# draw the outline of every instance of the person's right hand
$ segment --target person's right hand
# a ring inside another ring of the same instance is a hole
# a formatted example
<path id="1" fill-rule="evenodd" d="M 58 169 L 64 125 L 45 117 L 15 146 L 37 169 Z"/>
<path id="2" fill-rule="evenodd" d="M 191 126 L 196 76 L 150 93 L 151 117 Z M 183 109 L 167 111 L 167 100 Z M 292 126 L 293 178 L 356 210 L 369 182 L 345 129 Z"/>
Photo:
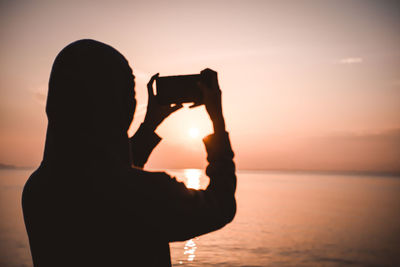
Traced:
<path id="1" fill-rule="evenodd" d="M 225 124 L 223 115 L 222 111 L 221 92 L 218 82 L 217 72 L 216 72 L 208 68 L 200 72 L 201 80 L 198 84 L 202 91 L 203 97 L 203 102 L 210 117 L 213 123 L 215 133 L 220 132 L 225 132 Z M 193 104 L 190 108 L 197 106 L 197 104 Z"/>
<path id="2" fill-rule="evenodd" d="M 182 104 L 177 104 L 173 106 L 169 105 L 160 105 L 156 99 L 153 89 L 153 85 L 154 81 L 158 78 L 159 74 L 158 72 L 157 74 L 153 75 L 147 85 L 148 91 L 148 101 L 147 110 L 143 124 L 153 131 L 161 124 L 164 119 L 174 112 L 183 107 Z"/>

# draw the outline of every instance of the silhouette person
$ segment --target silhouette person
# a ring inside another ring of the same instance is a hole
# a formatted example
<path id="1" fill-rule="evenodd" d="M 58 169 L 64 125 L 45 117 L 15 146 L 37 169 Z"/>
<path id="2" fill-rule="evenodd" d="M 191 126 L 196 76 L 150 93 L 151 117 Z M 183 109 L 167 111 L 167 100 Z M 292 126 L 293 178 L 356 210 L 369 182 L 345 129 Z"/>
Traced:
<path id="1" fill-rule="evenodd" d="M 24 188 L 22 199 L 23 210 L 33 261 L 35 267 L 62 266 L 171 266 L 169 242 L 186 240 L 221 228 L 233 219 L 236 209 L 234 194 L 236 186 L 235 166 L 232 160 L 233 154 L 222 114 L 221 97 L 216 72 L 208 69 L 201 72 L 202 78 L 212 80 L 211 85 L 201 82 L 206 109 L 214 125 L 214 133 L 204 138 L 209 164 L 206 171 L 211 181 L 206 190 L 189 189 L 182 183 L 162 172 L 149 172 L 136 167 L 143 167 L 153 149 L 162 140 L 154 132 L 158 125 L 169 115 L 181 107 L 160 106 L 154 98 L 152 85 L 157 76 L 153 76 L 148 85 L 149 101 L 145 119 L 134 136 L 129 139 L 127 131 L 132 120 L 136 104 L 134 88 L 134 77 L 127 61 L 118 51 L 108 45 L 92 40 L 79 40 L 65 47 L 56 58 L 51 71 L 46 109 L 48 126 L 43 160 L 38 168 L 29 178 Z"/>

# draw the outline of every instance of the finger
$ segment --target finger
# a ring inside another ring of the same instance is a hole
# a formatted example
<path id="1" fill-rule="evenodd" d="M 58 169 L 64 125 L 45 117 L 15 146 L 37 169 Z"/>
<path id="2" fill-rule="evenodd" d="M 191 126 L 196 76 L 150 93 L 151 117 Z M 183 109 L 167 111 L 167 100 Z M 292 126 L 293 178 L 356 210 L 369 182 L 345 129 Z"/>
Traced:
<path id="1" fill-rule="evenodd" d="M 219 89 L 218 79 L 218 75 L 217 72 L 213 72 L 212 75 L 213 79 L 212 77 L 212 81 L 211 84 L 212 82 L 212 87 L 215 88 Z"/>
<path id="2" fill-rule="evenodd" d="M 158 73 L 154 75 L 153 75 L 147 85 L 148 93 L 149 97 L 154 97 L 153 84 L 155 79 L 157 79 L 159 75 L 159 73 Z"/>
<path id="3" fill-rule="evenodd" d="M 176 105 L 170 108 L 170 112 L 172 113 L 182 108 L 184 106 L 181 104 L 176 104 Z"/>
<path id="4" fill-rule="evenodd" d="M 205 75 L 216 74 L 217 72 L 209 68 L 207 68 L 203 70 L 199 73 Z"/>
<path id="5" fill-rule="evenodd" d="M 201 91 L 205 92 L 203 91 L 208 89 L 208 87 L 203 83 L 205 82 L 200 81 L 196 83 L 198 84 L 197 85 L 201 90 Z"/>
<path id="6" fill-rule="evenodd" d="M 203 104 L 197 103 L 192 104 L 194 105 L 189 106 L 189 108 L 194 108 L 199 106 Z"/>
<path id="7" fill-rule="evenodd" d="M 218 78 L 217 72 L 208 68 L 201 71 L 201 81 L 205 86 L 206 88 L 213 89 L 219 89 Z"/>
<path id="8" fill-rule="evenodd" d="M 157 74 L 153 75 L 149 81 L 147 85 L 150 86 L 148 85 L 152 85 L 155 79 L 158 78 L 159 74 L 158 72 Z"/>

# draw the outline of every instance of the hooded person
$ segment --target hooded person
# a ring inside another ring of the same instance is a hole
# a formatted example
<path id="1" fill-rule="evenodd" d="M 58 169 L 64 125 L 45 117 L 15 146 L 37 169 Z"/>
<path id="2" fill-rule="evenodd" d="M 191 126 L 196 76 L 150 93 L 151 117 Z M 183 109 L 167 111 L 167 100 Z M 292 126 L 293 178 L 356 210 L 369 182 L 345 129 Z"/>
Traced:
<path id="1" fill-rule="evenodd" d="M 233 154 L 223 120 L 219 89 L 215 72 L 206 69 L 201 74 L 216 77 L 213 89 L 202 85 L 207 110 L 214 124 L 214 133 L 204 139 L 208 155 L 207 175 L 211 178 L 206 190 L 189 189 L 182 183 L 162 172 L 149 172 L 141 169 L 146 162 L 151 152 L 161 140 L 153 131 L 170 114 L 182 106 L 164 107 L 156 104 L 151 86 L 156 76 L 149 83 L 149 100 L 146 118 L 133 137 L 129 138 L 127 132 L 132 120 L 136 104 L 134 75 L 126 59 L 112 47 L 94 40 L 79 40 L 65 47 L 56 57 L 51 71 L 46 109 L 48 124 L 44 156 L 39 168 L 30 176 L 24 188 L 22 199 L 24 218 L 29 240 L 34 267 L 61 266 L 171 266 L 169 242 L 186 240 L 221 228 L 233 219 L 236 209 L 235 197 L 236 180 Z"/>

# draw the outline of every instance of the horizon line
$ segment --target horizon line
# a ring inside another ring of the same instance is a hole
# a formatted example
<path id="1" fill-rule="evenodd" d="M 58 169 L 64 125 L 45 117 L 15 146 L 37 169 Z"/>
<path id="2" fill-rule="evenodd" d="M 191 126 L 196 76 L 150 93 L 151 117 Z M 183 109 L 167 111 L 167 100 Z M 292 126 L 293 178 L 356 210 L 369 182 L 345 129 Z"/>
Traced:
<path id="1" fill-rule="evenodd" d="M 237 171 L 242 172 L 279 172 L 286 173 L 284 172 L 291 173 L 295 172 L 298 173 L 309 173 L 332 174 L 342 174 L 363 175 L 373 175 L 396 176 L 400 176 L 400 170 L 393 171 L 367 170 L 337 170 L 315 169 L 298 169 L 276 168 L 238 168 Z M 32 170 L 40 166 L 24 166 L 9 164 L 0 163 L 0 170 Z M 146 170 L 169 170 L 174 171 L 188 169 L 205 169 L 203 168 L 196 168 L 192 167 L 182 168 L 167 168 L 169 167 L 161 168 L 155 168 L 153 167 Z"/>

